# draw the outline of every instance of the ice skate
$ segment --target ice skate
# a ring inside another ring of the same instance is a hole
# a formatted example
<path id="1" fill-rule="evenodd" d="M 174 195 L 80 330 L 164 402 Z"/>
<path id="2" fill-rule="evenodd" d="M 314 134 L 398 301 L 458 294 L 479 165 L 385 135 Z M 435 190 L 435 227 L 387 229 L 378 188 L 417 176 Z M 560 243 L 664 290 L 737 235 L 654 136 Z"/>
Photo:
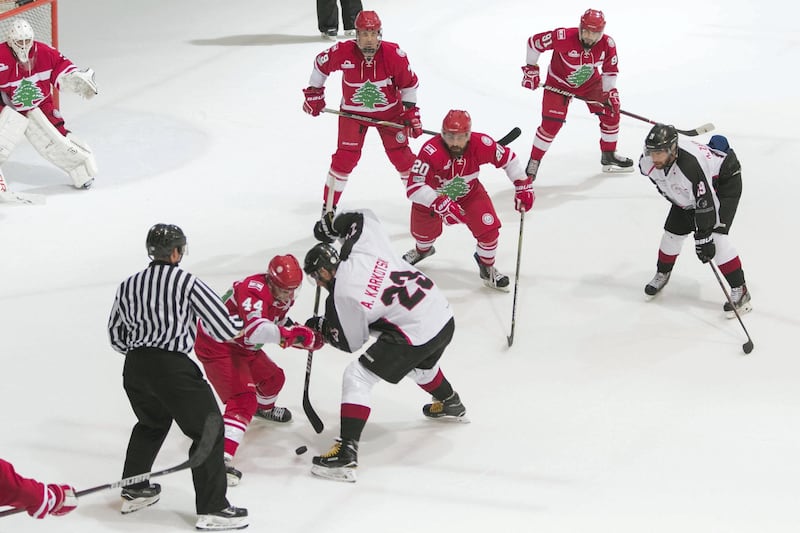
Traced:
<path id="1" fill-rule="evenodd" d="M 502 274 L 493 266 L 487 266 L 482 263 L 476 251 L 474 257 L 479 267 L 479 273 L 481 278 L 484 282 L 484 285 L 490 288 L 507 292 L 510 290 L 510 284 L 508 276 Z"/>
<path id="2" fill-rule="evenodd" d="M 436 253 L 435 248 L 431 247 L 428 251 L 424 252 L 420 252 L 416 247 L 405 253 L 402 257 L 405 261 L 412 265 L 416 264 L 422 260 Z"/>
<path id="3" fill-rule="evenodd" d="M 633 162 L 631 159 L 623 157 L 618 157 L 614 151 L 603 151 L 601 158 L 602 171 L 606 173 L 612 173 L 631 172 L 634 170 L 633 166 Z"/>
<path id="4" fill-rule="evenodd" d="M 731 300 L 734 304 L 737 312 L 741 315 L 751 311 L 752 310 L 752 306 L 750 302 L 751 298 L 749 291 L 748 291 L 745 283 L 741 287 L 733 287 L 730 294 Z M 729 302 L 725 302 L 723 308 L 724 311 L 727 318 L 735 318 L 736 314 L 731 306 Z"/>
<path id="5" fill-rule="evenodd" d="M 122 488 L 121 495 L 123 502 L 121 508 L 121 514 L 127 514 L 132 513 L 154 504 L 159 501 L 160 497 L 161 488 L 159 484 L 153 484 L 148 487 L 139 489 L 131 488 Z"/>
<path id="6" fill-rule="evenodd" d="M 356 30 L 354 29 L 348 29 L 344 31 L 344 36 L 348 38 L 351 38 L 356 37 Z"/>
<path id="7" fill-rule="evenodd" d="M 526 169 L 526 175 L 532 179 L 532 181 L 535 181 L 540 163 L 540 160 L 529 159 Z"/>
<path id="8" fill-rule="evenodd" d="M 311 473 L 316 476 L 336 481 L 351 482 L 356 482 L 356 477 L 358 442 L 350 439 L 337 439 L 333 446 L 326 454 L 313 457 L 312 462 Z"/>
<path id="9" fill-rule="evenodd" d="M 332 41 L 336 41 L 338 32 L 338 30 L 336 29 L 331 28 L 321 32 L 321 38 L 324 39 Z"/>
<path id="10" fill-rule="evenodd" d="M 256 417 L 264 420 L 281 423 L 286 423 L 291 421 L 292 415 L 288 408 L 275 406 L 271 409 L 258 409 L 255 414 Z"/>
<path id="11" fill-rule="evenodd" d="M 644 291 L 648 296 L 653 297 L 665 287 L 669 280 L 671 272 L 657 272 L 652 280 L 645 285 Z"/>
<path id="12" fill-rule="evenodd" d="M 227 486 L 230 487 L 238 486 L 240 482 L 243 475 L 241 471 L 232 466 L 230 459 L 225 459 L 225 466 L 227 482 Z"/>
<path id="13" fill-rule="evenodd" d="M 443 401 L 437 400 L 434 398 L 432 403 L 423 405 L 423 414 L 427 417 L 435 419 L 449 419 L 467 423 L 470 421 L 465 417 L 466 409 L 462 403 L 458 394 L 455 391 L 450 397 Z"/>
<path id="14" fill-rule="evenodd" d="M 247 509 L 230 506 L 226 508 L 214 513 L 199 515 L 196 524 L 196 530 L 211 531 L 238 530 L 249 526 Z"/>

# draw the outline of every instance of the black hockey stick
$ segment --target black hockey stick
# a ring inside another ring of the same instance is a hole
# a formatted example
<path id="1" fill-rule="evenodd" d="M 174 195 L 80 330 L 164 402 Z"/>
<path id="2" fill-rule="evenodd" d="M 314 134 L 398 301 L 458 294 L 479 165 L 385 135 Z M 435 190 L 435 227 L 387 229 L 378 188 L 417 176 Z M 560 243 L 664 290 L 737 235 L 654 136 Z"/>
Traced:
<path id="1" fill-rule="evenodd" d="M 100 491 L 125 487 L 145 481 L 151 478 L 162 476 L 198 466 L 206 461 L 222 429 L 222 420 L 220 416 L 209 415 L 205 422 L 199 443 L 194 452 L 187 461 L 173 467 L 158 471 L 154 471 L 122 479 L 114 482 L 76 491 L 75 496 L 82 497 Z M 2 517 L 24 512 L 24 508 L 16 508 L 0 512 L 0 517 Z"/>
<path id="2" fill-rule="evenodd" d="M 319 434 L 323 431 L 324 425 L 322 421 L 315 411 L 310 401 L 309 392 L 311 372 L 313 356 L 313 350 L 309 350 L 307 356 L 307 361 L 304 385 L 302 404 L 304 412 L 315 432 Z M 321 292 L 321 288 L 317 286 L 315 294 L 314 312 L 314 316 L 318 315 Z"/>
<path id="3" fill-rule="evenodd" d="M 508 346 L 511 347 L 514 339 L 515 323 L 515 317 L 517 302 L 518 287 L 520 272 L 521 254 L 523 239 L 524 216 L 525 212 L 520 210 L 520 225 L 518 246 L 517 255 L 515 279 L 511 320 L 511 330 L 510 334 L 507 338 Z"/>
<path id="4" fill-rule="evenodd" d="M 747 342 L 742 345 L 742 348 L 745 354 L 751 353 L 754 347 L 753 342 L 730 295 L 725 286 L 718 271 L 718 268 L 713 261 L 709 261 L 712 270 L 727 300 L 747 337 Z"/>
<path id="5" fill-rule="evenodd" d="M 607 103 L 581 97 L 567 91 L 552 86 L 542 85 L 543 89 L 568 97 L 573 98 L 587 102 L 601 105 L 608 106 Z M 689 130 L 676 129 L 677 132 L 686 136 L 697 136 L 714 130 L 715 128 L 712 123 L 707 123 Z M 635 119 L 655 125 L 662 124 L 646 117 L 620 109 L 620 114 L 628 116 Z"/>
<path id="6" fill-rule="evenodd" d="M 376 119 L 360 115 L 327 108 L 323 108 L 323 112 L 363 121 L 379 125 L 401 129 L 408 127 L 398 123 Z M 497 143 L 505 146 L 520 136 L 521 131 L 517 126 L 504 136 Z M 440 132 L 424 129 L 423 132 L 429 135 L 439 135 Z"/>

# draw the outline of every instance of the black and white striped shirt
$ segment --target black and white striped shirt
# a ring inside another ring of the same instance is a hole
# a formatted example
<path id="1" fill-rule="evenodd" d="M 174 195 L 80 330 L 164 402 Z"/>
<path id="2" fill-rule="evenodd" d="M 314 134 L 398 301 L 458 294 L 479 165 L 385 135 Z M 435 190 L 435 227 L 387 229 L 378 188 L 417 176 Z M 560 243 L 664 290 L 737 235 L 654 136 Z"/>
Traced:
<path id="1" fill-rule="evenodd" d="M 199 278 L 175 265 L 154 261 L 148 268 L 130 277 L 119 285 L 110 315 L 108 326 L 110 341 L 116 351 L 125 354 L 136 348 L 151 347 L 188 354 L 192 350 L 196 335 L 198 319 L 202 320 L 204 330 L 220 342 L 235 337 L 242 325 L 230 316 L 219 296 Z"/>

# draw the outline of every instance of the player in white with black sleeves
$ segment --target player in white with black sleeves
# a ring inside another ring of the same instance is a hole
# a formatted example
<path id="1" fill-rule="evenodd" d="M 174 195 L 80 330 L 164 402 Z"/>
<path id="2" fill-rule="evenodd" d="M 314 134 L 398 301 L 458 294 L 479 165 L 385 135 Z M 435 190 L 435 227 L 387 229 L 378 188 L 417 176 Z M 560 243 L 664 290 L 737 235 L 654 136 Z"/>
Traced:
<path id="1" fill-rule="evenodd" d="M 439 361 L 452 338 L 455 328 L 452 310 L 444 295 L 430 279 L 395 253 L 377 217 L 369 210 L 342 212 L 335 219 L 325 218 L 330 223 L 325 235 L 316 235 L 323 240 L 327 234 L 337 236 L 342 242 L 340 254 L 328 243 L 319 243 L 306 254 L 303 270 L 329 292 L 325 305 L 324 316 L 310 318 L 306 324 L 322 334 L 326 343 L 351 354 L 360 350 L 373 334 L 377 339 L 360 357 L 349 364 L 344 372 L 342 385 L 340 438 L 327 453 L 313 458 L 312 474 L 340 481 L 356 482 L 358 444 L 370 413 L 370 393 L 374 385 L 382 380 L 395 384 L 407 376 L 433 397 L 433 402 L 423 406 L 423 415 L 432 418 L 448 418 L 464 420 L 466 409 L 439 366 Z"/>
<path id="2" fill-rule="evenodd" d="M 674 126 L 658 124 L 651 129 L 646 138 L 644 151 L 639 161 L 640 171 L 654 183 L 659 191 L 672 205 L 664 225 L 664 231 L 659 249 L 656 276 L 644 287 L 647 296 L 655 296 L 667 283 L 687 235 L 694 231 L 696 255 L 704 263 L 714 259 L 731 288 L 731 298 L 740 314 L 751 310 L 750 298 L 740 258 L 729 237 L 729 232 L 734 219 L 742 192 L 741 166 L 735 153 L 730 147 L 726 138 L 720 135 L 714 135 L 708 145 L 680 138 Z M 727 301 L 722 308 L 729 318 L 737 316 Z"/>
<path id="3" fill-rule="evenodd" d="M 148 256 L 153 260 L 146 269 L 131 276 L 120 284 L 109 318 L 108 329 L 112 348 L 125 355 L 123 385 L 137 420 L 130 437 L 122 477 L 128 478 L 149 472 L 174 420 L 185 435 L 193 440 L 190 456 L 199 444 L 207 417 L 218 417 L 220 429 L 207 459 L 191 470 L 196 494 L 197 530 L 226 530 L 247 528 L 248 513 L 246 509 L 231 506 L 226 498 L 227 483 L 223 452 L 222 419 L 216 398 L 198 366 L 187 355 L 193 348 L 199 319 L 208 334 L 221 342 L 238 336 L 241 321 L 230 316 L 220 297 L 201 280 L 178 266 L 186 251 L 187 240 L 180 227 L 170 224 L 156 224 L 149 230 L 146 241 Z M 160 486 L 146 480 L 122 489 L 122 514 L 129 514 L 156 503 L 160 497 Z"/>

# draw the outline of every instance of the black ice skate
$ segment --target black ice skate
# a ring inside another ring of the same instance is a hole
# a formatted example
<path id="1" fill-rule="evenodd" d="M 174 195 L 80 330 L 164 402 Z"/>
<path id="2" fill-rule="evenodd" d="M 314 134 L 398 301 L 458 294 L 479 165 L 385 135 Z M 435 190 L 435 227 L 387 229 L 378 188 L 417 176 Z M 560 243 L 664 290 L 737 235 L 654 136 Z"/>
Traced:
<path id="1" fill-rule="evenodd" d="M 121 495 L 123 502 L 121 508 L 121 514 L 127 514 L 132 513 L 154 504 L 159 501 L 161 489 L 160 485 L 156 483 L 146 487 L 138 489 L 134 488 L 122 488 Z"/>
<path id="2" fill-rule="evenodd" d="M 238 486 L 240 482 L 243 475 L 241 471 L 232 466 L 230 459 L 225 459 L 225 466 L 227 482 L 227 486 L 230 487 Z"/>
<path id="3" fill-rule="evenodd" d="M 275 406 L 271 409 L 258 409 L 255 414 L 255 416 L 263 420 L 281 423 L 286 423 L 291 421 L 292 415 L 288 408 Z"/>
<path id="4" fill-rule="evenodd" d="M 529 159 L 526 169 L 526 175 L 531 178 L 532 181 L 535 181 L 540 163 L 540 160 Z"/>
<path id="5" fill-rule="evenodd" d="M 633 162 L 631 159 L 623 157 L 621 158 L 617 156 L 615 152 L 611 151 L 603 151 L 601 158 L 602 171 L 608 173 L 631 172 L 633 171 Z"/>
<path id="6" fill-rule="evenodd" d="M 470 422 L 465 416 L 467 410 L 462 403 L 458 394 L 454 392 L 450 397 L 443 401 L 434 399 L 432 403 L 423 405 L 423 414 L 427 417 L 437 419 L 454 419 L 463 422 Z"/>
<path id="7" fill-rule="evenodd" d="M 338 439 L 327 453 L 323 455 L 313 457 L 312 462 L 311 473 L 316 476 L 337 481 L 350 482 L 356 482 L 356 476 L 358 445 L 357 441 L 349 439 Z"/>
<path id="8" fill-rule="evenodd" d="M 436 251 L 434 247 L 431 247 L 427 252 L 421 252 L 415 247 L 407 252 L 402 256 L 403 260 L 407 262 L 412 265 L 414 265 L 426 258 L 435 254 Z"/>
<path id="9" fill-rule="evenodd" d="M 196 530 L 213 531 L 236 530 L 247 528 L 249 524 L 248 519 L 248 513 L 247 509 L 231 506 L 214 513 L 199 515 L 196 524 Z"/>
<path id="10" fill-rule="evenodd" d="M 745 284 L 739 287 L 732 287 L 730 295 L 736 309 L 740 315 L 744 314 L 752 310 L 752 306 L 750 302 L 751 298 L 750 294 Z M 723 308 L 727 318 L 735 318 L 736 314 L 731 306 L 729 302 L 725 302 Z"/>
<path id="11" fill-rule="evenodd" d="M 487 266 L 482 263 L 476 251 L 474 254 L 474 258 L 478 264 L 480 276 L 486 286 L 490 288 L 507 292 L 510 290 L 510 284 L 508 276 L 502 274 L 493 266 Z"/>
<path id="12" fill-rule="evenodd" d="M 652 280 L 648 282 L 644 289 L 645 293 L 649 296 L 654 296 L 664 288 L 668 282 L 671 274 L 671 272 L 657 272 Z"/>

